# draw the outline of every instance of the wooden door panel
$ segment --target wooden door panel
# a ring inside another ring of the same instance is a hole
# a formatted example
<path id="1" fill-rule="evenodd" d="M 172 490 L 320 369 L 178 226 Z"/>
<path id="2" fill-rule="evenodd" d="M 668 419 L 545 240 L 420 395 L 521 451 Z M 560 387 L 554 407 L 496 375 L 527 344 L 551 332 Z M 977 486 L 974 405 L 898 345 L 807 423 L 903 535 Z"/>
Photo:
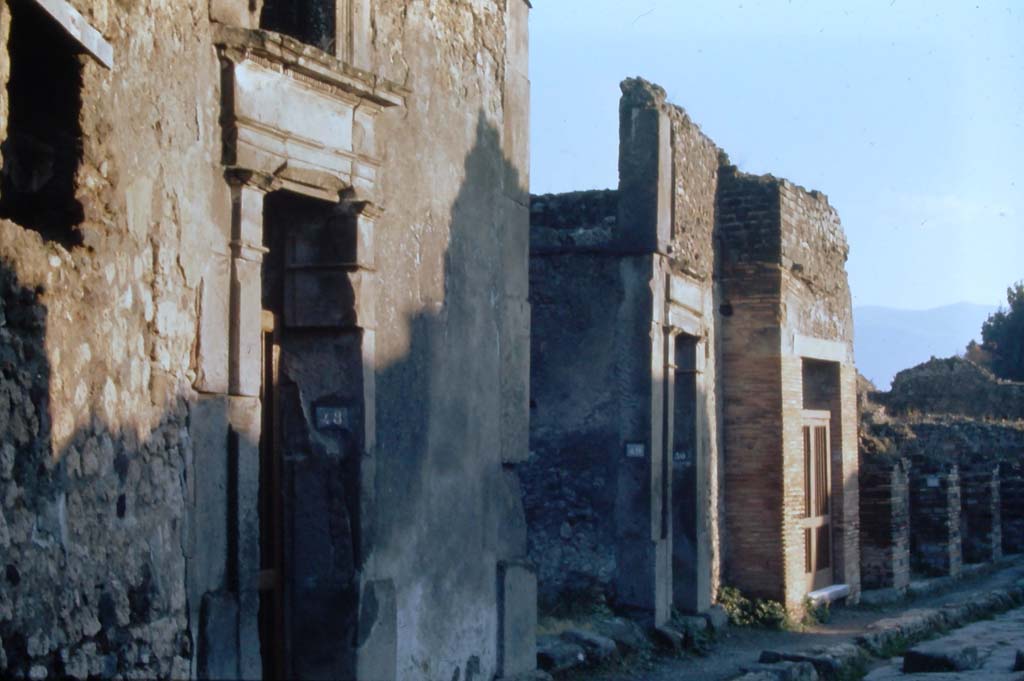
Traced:
<path id="1" fill-rule="evenodd" d="M 832 585 L 831 482 L 828 416 L 810 419 L 806 418 L 803 427 L 804 463 L 804 517 L 801 522 L 804 532 L 804 565 L 808 592 Z"/>

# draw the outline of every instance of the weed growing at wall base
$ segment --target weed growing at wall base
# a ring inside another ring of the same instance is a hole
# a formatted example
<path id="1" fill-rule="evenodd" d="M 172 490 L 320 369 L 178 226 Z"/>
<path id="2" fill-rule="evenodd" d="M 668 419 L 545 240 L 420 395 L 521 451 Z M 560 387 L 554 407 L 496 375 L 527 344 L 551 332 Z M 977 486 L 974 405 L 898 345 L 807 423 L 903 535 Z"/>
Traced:
<path id="1" fill-rule="evenodd" d="M 732 625 L 780 629 L 789 628 L 789 619 L 784 606 L 780 602 L 764 599 L 748 599 L 737 588 L 724 586 L 718 592 L 718 603 L 727 611 Z"/>

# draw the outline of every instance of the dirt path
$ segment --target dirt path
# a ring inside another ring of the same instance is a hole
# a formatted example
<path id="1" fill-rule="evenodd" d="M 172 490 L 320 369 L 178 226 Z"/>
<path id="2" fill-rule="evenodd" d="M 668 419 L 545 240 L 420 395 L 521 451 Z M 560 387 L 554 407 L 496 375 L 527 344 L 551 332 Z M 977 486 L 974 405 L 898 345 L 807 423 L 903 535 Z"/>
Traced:
<path id="1" fill-rule="evenodd" d="M 939 594 L 921 597 L 910 602 L 877 607 L 860 606 L 834 609 L 828 624 L 815 627 L 803 632 L 779 631 L 745 628 L 731 628 L 718 637 L 711 652 L 707 656 L 680 658 L 656 657 L 650 660 L 632 661 L 630 668 L 596 671 L 582 671 L 566 678 L 593 681 L 680 681 L 684 680 L 723 681 L 739 674 L 742 668 L 756 663 L 761 652 L 766 649 L 787 652 L 798 652 L 817 645 L 832 645 L 851 641 L 876 621 L 897 615 L 910 609 L 934 607 L 970 599 L 970 594 L 1011 586 L 1024 577 L 1024 560 L 1018 558 L 1013 564 L 992 574 L 964 579 L 954 587 Z"/>

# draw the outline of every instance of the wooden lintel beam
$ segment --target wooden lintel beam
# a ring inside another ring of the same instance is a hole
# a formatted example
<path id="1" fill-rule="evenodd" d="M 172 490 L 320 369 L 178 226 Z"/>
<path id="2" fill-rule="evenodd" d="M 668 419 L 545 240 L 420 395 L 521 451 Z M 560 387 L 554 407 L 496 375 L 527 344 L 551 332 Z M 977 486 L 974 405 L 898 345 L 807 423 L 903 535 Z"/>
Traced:
<path id="1" fill-rule="evenodd" d="M 109 69 L 113 69 L 113 48 L 104 38 L 101 33 L 92 26 L 88 22 L 80 13 L 65 0 L 35 0 L 35 2 L 63 27 L 66 32 L 71 36 L 92 56 L 99 62 Z"/>

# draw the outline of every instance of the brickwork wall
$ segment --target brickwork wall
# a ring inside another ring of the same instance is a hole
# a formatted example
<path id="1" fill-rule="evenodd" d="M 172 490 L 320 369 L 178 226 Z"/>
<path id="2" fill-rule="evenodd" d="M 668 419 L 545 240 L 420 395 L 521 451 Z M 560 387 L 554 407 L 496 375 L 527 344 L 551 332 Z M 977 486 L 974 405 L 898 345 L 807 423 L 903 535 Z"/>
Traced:
<path id="1" fill-rule="evenodd" d="M 1001 524 L 1002 546 L 1004 553 L 1024 553 L 1024 463 L 1017 461 L 1003 463 L 1000 468 L 1000 480 Z"/>
<path id="2" fill-rule="evenodd" d="M 962 566 L 961 507 L 960 473 L 957 466 L 942 468 L 928 467 L 927 462 L 915 460 L 911 472 L 910 483 L 911 533 L 911 567 L 914 572 L 930 575 L 959 575 Z"/>
<path id="3" fill-rule="evenodd" d="M 910 579 L 910 529 L 909 460 L 903 459 L 892 460 L 886 457 L 870 457 L 862 460 L 859 470 L 861 577 L 863 589 L 891 588 L 902 591 L 908 586 Z"/>
<path id="4" fill-rule="evenodd" d="M 780 266 L 782 273 L 783 353 L 816 352 L 795 345 L 798 336 L 826 342 L 832 349 L 827 366 L 838 375 L 830 381 L 827 404 L 796 403 L 796 382 L 801 363 L 800 356 L 783 364 L 789 367 L 789 379 L 784 375 L 784 385 L 791 385 L 791 397 L 784 412 L 786 438 L 787 483 L 794 485 L 786 492 L 787 512 L 798 518 L 803 508 L 803 446 L 800 408 L 827 408 L 830 412 L 833 549 L 833 579 L 851 586 L 851 603 L 858 599 L 860 589 L 858 469 L 856 391 L 856 372 L 853 366 L 852 346 L 853 336 L 852 301 L 845 269 L 848 249 L 837 214 L 823 194 L 815 191 L 809 192 L 785 180 L 779 180 L 780 206 Z M 796 558 L 803 548 L 803 539 L 795 531 L 791 537 L 794 548 L 789 552 L 788 593 L 799 594 L 803 584 L 803 565 Z M 821 365 L 821 359 L 812 357 L 802 361 Z M 801 600 L 801 594 L 789 600 Z"/>
<path id="5" fill-rule="evenodd" d="M 963 560 L 967 563 L 982 563 L 1000 559 L 1002 555 L 1000 484 L 999 466 L 995 463 L 964 465 L 961 470 L 961 482 L 962 524 L 963 528 L 962 543 Z"/>
<path id="6" fill-rule="evenodd" d="M 725 404 L 724 417 L 729 572 L 736 585 L 786 602 L 787 606 L 799 610 L 805 590 L 804 539 L 798 524 L 804 513 L 802 410 L 811 406 L 804 401 L 802 352 L 818 352 L 796 344 L 802 336 L 826 348 L 826 359 L 835 364 L 836 377 L 830 392 L 814 407 L 831 410 L 833 560 L 835 580 L 850 584 L 854 602 L 860 590 L 859 523 L 856 391 L 856 377 L 852 362 L 852 309 L 845 269 L 847 247 L 837 216 L 825 197 L 770 176 L 753 177 L 726 165 L 720 170 L 717 219 L 721 246 L 720 257 L 725 313 L 722 318 Z M 749 509 L 733 509 L 734 500 L 752 495 L 780 504 L 771 516 L 778 519 L 780 533 L 771 545 L 763 543 L 754 554 L 748 537 L 759 537 Z M 749 564 L 739 568 L 732 556 L 767 556 L 775 553 L 782 566 L 782 581 L 770 587 L 766 580 L 751 579 Z M 760 466 L 776 470 L 743 472 L 746 467 L 736 451 L 748 446 L 750 435 L 742 430 L 747 424 L 757 429 L 760 438 L 774 439 L 771 449 L 759 448 Z M 759 300 L 762 314 L 754 319 L 747 307 L 752 296 L 766 295 Z M 759 372 L 751 366 L 757 356 L 773 368 L 758 381 Z M 778 406 L 769 409 L 762 401 L 776 393 Z"/>
<path id="7" fill-rule="evenodd" d="M 732 313 L 722 320 L 722 359 L 721 363 L 723 431 L 726 536 L 723 581 L 753 595 L 782 600 L 784 588 L 783 558 L 783 437 L 779 423 L 783 405 L 781 358 L 779 354 L 779 273 L 771 267 L 748 266 L 744 277 L 723 278 L 723 291 Z"/>
<path id="8" fill-rule="evenodd" d="M 778 261 L 779 247 L 778 216 L 779 194 L 773 181 L 740 173 L 727 165 L 720 170 L 717 207 L 722 289 L 725 307 L 721 319 L 722 343 L 723 426 L 725 514 L 725 582 L 753 595 L 783 600 L 784 596 L 783 496 L 783 437 L 779 423 L 783 406 L 780 320 L 781 274 L 771 263 Z"/>

